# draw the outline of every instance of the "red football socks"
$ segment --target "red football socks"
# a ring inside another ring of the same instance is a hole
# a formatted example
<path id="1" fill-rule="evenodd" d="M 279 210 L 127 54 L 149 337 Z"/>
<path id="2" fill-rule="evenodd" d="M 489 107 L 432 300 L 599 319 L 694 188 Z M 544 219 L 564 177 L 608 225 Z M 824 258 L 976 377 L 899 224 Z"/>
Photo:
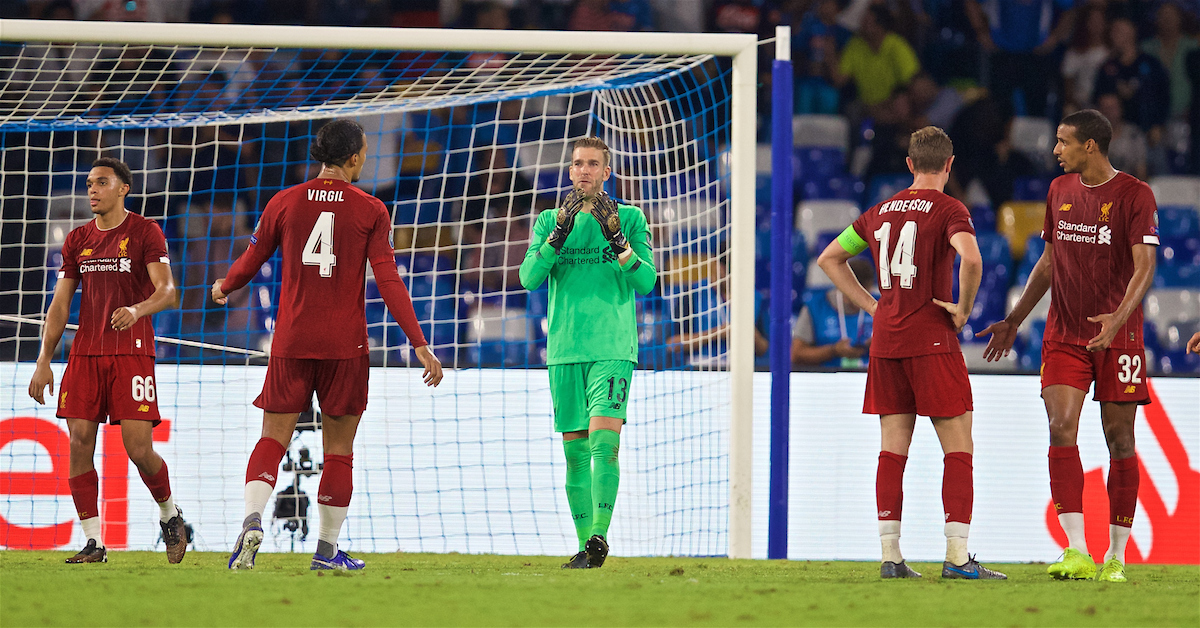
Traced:
<path id="1" fill-rule="evenodd" d="M 970 523 L 972 514 L 973 502 L 973 455 L 965 452 L 952 452 L 944 456 L 944 471 L 942 489 L 942 496 L 946 522 Z"/>
<path id="2" fill-rule="evenodd" d="M 887 451 L 881 451 L 878 459 L 876 491 L 877 495 L 878 519 L 883 520 L 900 520 L 903 500 L 903 475 L 907 457 Z"/>
<path id="3" fill-rule="evenodd" d="M 339 455 L 325 454 L 324 459 L 324 466 L 318 492 L 318 504 L 323 506 L 348 507 L 350 502 L 353 488 L 352 471 L 353 455 Z"/>
<path id="4" fill-rule="evenodd" d="M 1117 460 L 1110 460 L 1110 467 L 1108 477 L 1108 491 L 1110 506 L 1110 524 L 1125 527 L 1132 527 L 1135 514 L 1140 477 L 1137 455 Z"/>
<path id="5" fill-rule="evenodd" d="M 245 481 L 248 483 L 252 481 L 262 481 L 274 487 L 276 483 L 280 463 L 285 453 L 285 446 L 272 438 L 262 437 L 257 443 L 248 462 Z"/>
<path id="6" fill-rule="evenodd" d="M 1057 515 L 1066 512 L 1083 513 L 1083 498 L 1084 476 L 1079 454 L 1078 446 L 1062 447 L 1050 446 L 1048 455 L 1049 459 L 1049 472 L 1051 493 Z"/>
<path id="7" fill-rule="evenodd" d="M 162 502 L 171 497 L 171 491 L 168 473 L 168 468 L 165 460 L 162 460 L 161 469 L 152 476 L 147 476 L 139 471 L 142 480 L 149 490 L 153 498 L 157 502 Z"/>
<path id="8" fill-rule="evenodd" d="M 99 515 L 98 502 L 98 474 L 94 469 L 85 473 L 68 479 L 68 485 L 80 520 L 88 519 Z"/>

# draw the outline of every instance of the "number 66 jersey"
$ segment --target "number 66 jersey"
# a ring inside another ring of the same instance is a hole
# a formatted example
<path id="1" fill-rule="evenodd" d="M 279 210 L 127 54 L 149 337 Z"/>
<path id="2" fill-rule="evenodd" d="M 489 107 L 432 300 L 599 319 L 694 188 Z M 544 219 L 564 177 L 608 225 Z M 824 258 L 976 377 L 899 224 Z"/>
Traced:
<path id="1" fill-rule="evenodd" d="M 873 337 L 870 350 L 872 358 L 903 358 L 961 351 L 951 316 L 932 299 L 952 302 L 953 263 L 956 253 L 949 239 L 960 231 L 975 235 L 968 210 L 962 203 L 939 191 L 926 189 L 905 189 L 862 214 L 852 225 L 856 233 L 868 243 L 875 259 L 880 296 L 873 324 Z"/>
<path id="2" fill-rule="evenodd" d="M 278 247 L 282 256 L 281 285 L 271 355 L 280 358 L 341 360 L 365 355 L 369 352 L 365 313 L 365 271 L 368 260 L 372 263 L 382 293 L 386 278 L 403 292 L 387 306 L 415 347 L 426 344 L 407 293 L 399 279 L 390 238 L 392 222 L 382 202 L 341 179 L 316 178 L 277 193 L 266 205 L 249 247 L 233 265 L 221 288 L 226 295 L 248 283 Z"/>

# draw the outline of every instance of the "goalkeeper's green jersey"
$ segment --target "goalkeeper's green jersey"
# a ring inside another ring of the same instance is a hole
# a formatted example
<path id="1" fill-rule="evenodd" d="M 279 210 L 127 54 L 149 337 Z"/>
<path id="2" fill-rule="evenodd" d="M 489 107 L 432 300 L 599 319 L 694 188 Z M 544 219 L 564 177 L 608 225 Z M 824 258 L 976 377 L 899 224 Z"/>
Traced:
<path id="1" fill-rule="evenodd" d="M 654 286 L 657 275 L 652 259 L 649 233 L 645 216 L 638 207 L 619 204 L 620 226 L 634 254 L 625 264 L 621 265 L 603 235 L 598 221 L 589 213 L 580 213 L 560 252 L 545 242 L 555 226 L 556 210 L 544 210 L 537 218 L 531 243 L 520 269 L 520 280 L 526 289 L 535 290 L 549 277 L 547 364 L 552 365 L 609 360 L 626 360 L 636 363 L 638 350 L 635 292 L 646 296 Z"/>

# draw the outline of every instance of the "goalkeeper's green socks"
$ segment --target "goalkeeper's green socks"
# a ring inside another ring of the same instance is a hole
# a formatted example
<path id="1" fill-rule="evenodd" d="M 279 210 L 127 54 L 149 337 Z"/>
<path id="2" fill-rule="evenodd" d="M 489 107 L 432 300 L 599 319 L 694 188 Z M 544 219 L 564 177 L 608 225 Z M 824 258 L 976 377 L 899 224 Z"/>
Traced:
<path id="1" fill-rule="evenodd" d="M 611 520 L 615 501 L 617 495 L 620 475 L 618 457 L 620 435 L 613 430 L 600 429 L 591 432 L 589 438 L 591 446 L 591 457 L 593 465 L 591 491 L 595 508 L 591 530 L 591 534 L 606 537 Z"/>
<path id="2" fill-rule="evenodd" d="M 564 450 L 567 464 L 566 483 L 567 498 L 579 541 L 579 551 L 583 551 L 586 542 L 590 536 L 593 518 L 592 485 L 592 456 L 588 437 L 571 440 L 564 440 Z"/>

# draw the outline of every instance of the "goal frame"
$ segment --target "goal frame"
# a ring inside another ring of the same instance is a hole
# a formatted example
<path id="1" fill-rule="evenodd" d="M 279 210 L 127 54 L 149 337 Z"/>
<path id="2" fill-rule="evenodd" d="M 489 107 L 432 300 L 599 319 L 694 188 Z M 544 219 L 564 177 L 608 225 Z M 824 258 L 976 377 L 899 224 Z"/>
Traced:
<path id="1" fill-rule="evenodd" d="M 752 489 L 754 276 L 756 96 L 758 41 L 754 34 L 585 32 L 377 28 L 68 21 L 1 19 L 0 42 L 48 42 L 255 47 L 405 50 L 480 51 L 518 53 L 697 54 L 732 57 L 730 141 L 730 326 L 728 344 L 730 382 L 729 433 L 729 558 L 751 558 Z"/>

